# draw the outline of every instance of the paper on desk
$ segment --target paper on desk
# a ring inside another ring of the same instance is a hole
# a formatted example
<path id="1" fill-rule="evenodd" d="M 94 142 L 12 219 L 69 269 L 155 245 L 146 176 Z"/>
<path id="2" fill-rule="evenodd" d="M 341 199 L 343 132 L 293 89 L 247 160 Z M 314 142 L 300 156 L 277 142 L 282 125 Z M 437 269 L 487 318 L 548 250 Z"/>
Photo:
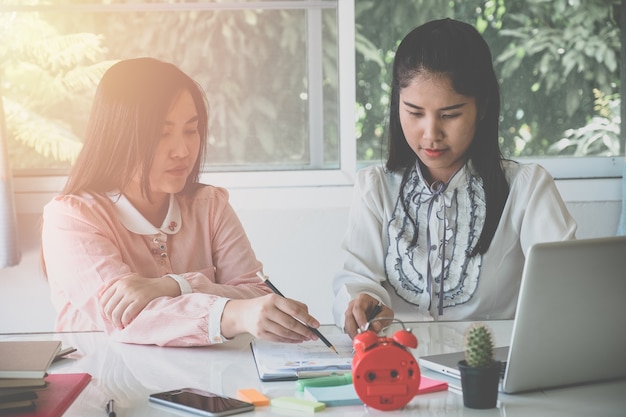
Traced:
<path id="1" fill-rule="evenodd" d="M 284 380 L 294 380 L 304 375 L 311 376 L 319 376 L 335 372 L 349 372 L 351 368 L 353 349 L 352 341 L 347 334 L 334 334 L 327 337 L 339 354 L 334 353 L 321 340 L 304 342 L 299 344 L 272 342 L 256 339 L 251 342 L 251 346 L 259 376 L 262 381 Z"/>

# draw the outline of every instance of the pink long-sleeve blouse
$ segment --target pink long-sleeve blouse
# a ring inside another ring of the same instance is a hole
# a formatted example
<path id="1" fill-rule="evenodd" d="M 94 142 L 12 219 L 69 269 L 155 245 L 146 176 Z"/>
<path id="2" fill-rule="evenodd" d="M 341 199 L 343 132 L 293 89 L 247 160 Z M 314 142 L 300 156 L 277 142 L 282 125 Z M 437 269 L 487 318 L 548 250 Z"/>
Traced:
<path id="1" fill-rule="evenodd" d="M 161 227 L 155 227 L 142 216 L 122 194 L 89 194 L 57 196 L 45 206 L 43 214 L 42 245 L 43 255 L 53 303 L 57 311 L 56 327 L 57 331 L 105 330 L 113 339 L 128 343 L 182 346 L 205 345 L 222 342 L 220 322 L 224 306 L 229 299 L 253 298 L 271 292 L 255 275 L 263 267 L 256 258 L 241 223 L 229 203 L 227 190 L 201 184 L 191 195 L 171 195 L 168 213 Z M 162 297 L 152 300 L 129 325 L 118 330 L 102 315 L 99 303 L 99 291 L 105 282 L 122 278 L 132 274 L 155 278 L 173 273 L 181 288 L 181 295 L 176 297 Z"/>

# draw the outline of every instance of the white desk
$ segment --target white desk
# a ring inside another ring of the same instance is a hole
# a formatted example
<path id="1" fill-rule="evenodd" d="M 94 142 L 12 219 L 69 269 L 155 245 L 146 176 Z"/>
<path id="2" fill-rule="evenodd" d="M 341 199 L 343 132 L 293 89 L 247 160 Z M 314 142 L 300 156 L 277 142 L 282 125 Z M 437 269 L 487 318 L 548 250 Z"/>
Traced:
<path id="1" fill-rule="evenodd" d="M 117 417 L 142 417 L 192 416 L 191 414 L 176 412 L 147 402 L 150 393 L 186 387 L 198 388 L 233 397 L 238 389 L 255 388 L 270 398 L 286 395 L 295 396 L 294 382 L 260 382 L 249 347 L 250 337 L 240 337 L 223 345 L 195 348 L 179 348 L 133 345 L 112 342 L 102 333 L 52 333 L 48 334 L 22 334 L 0 335 L 0 340 L 61 340 L 64 346 L 74 346 L 79 350 L 68 358 L 53 364 L 49 373 L 89 372 L 93 379 L 63 417 L 105 417 L 104 405 L 109 398 L 116 399 Z M 387 412 L 378 411 L 361 406 L 331 407 L 317 414 L 349 417 L 364 416 L 521 416 L 609 416 L 626 417 L 626 380 L 514 395 L 500 394 L 498 408 L 487 410 L 464 409 L 461 394 L 453 390 L 416 396 L 403 410 Z M 463 333 L 468 323 L 413 323 L 409 325 L 418 339 L 419 345 L 415 356 L 455 351 L 461 349 Z M 496 345 L 508 345 L 512 325 L 511 321 L 487 322 L 494 330 Z M 266 406 L 257 408 L 254 413 L 241 414 L 243 416 L 296 416 L 306 414 Z M 423 372 L 427 376 L 458 384 L 458 382 L 431 372 Z M 335 327 L 325 326 L 321 331 L 328 334 L 338 331 Z"/>

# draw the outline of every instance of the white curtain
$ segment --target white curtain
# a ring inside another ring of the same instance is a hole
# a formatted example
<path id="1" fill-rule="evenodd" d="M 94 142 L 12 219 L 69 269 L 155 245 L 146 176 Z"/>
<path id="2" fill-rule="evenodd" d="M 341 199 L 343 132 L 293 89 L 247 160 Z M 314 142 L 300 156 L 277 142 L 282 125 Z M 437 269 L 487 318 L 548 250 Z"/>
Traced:
<path id="1" fill-rule="evenodd" d="M 0 89 L 0 268 L 17 265 L 20 262 L 21 254 L 18 242 L 16 215 L 13 196 L 12 176 L 8 152 L 7 133 L 2 96 L 2 92 Z M 0 88 L 2 84 L 0 78 Z"/>
<path id="2" fill-rule="evenodd" d="M 626 162 L 624 168 L 622 184 L 622 208 L 620 220 L 618 227 L 617 234 L 620 235 L 626 235 Z"/>

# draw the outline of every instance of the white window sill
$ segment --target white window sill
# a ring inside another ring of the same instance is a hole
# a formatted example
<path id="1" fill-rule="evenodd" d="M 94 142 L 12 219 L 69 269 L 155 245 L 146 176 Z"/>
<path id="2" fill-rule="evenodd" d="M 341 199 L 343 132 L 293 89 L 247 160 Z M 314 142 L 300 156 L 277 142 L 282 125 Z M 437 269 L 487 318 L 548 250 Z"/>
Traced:
<path id="1" fill-rule="evenodd" d="M 263 173 L 272 175 L 262 176 L 258 173 L 206 174 L 202 175 L 202 181 L 229 189 L 234 205 L 248 209 L 327 208 L 350 207 L 353 176 L 339 171 L 321 171 L 319 172 L 285 172 Z M 590 178 L 588 179 L 568 179 L 556 180 L 557 187 L 566 202 L 622 201 L 622 178 Z M 15 205 L 18 213 L 41 213 L 43 206 L 59 192 L 65 183 L 66 177 L 22 177 L 13 179 L 13 186 L 15 194 Z M 321 184 L 320 179 L 332 179 L 331 183 Z M 272 182 L 271 180 L 279 178 L 281 181 Z"/>

